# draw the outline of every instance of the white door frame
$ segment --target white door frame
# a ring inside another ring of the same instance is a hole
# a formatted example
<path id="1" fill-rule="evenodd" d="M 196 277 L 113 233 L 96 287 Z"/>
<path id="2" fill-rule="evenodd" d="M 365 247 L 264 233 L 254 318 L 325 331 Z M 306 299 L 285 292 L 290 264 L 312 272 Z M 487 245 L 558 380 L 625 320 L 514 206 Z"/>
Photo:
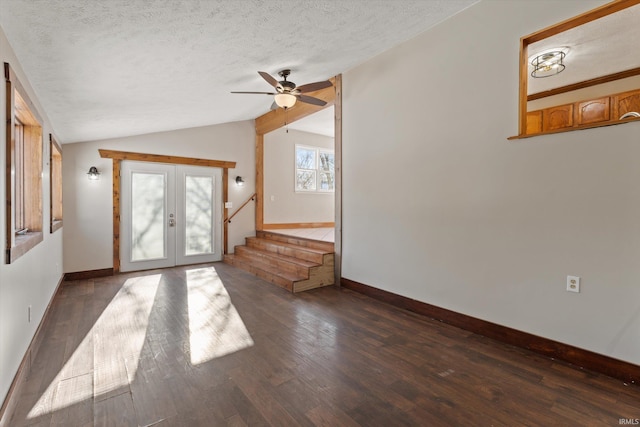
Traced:
<path id="1" fill-rule="evenodd" d="M 181 265 L 220 261 L 223 255 L 222 242 L 223 190 L 222 186 L 223 172 L 222 168 L 130 161 L 123 161 L 121 167 L 121 210 L 120 233 L 122 237 L 120 241 L 120 271 L 132 271 L 171 267 L 177 265 Z M 131 189 L 132 177 L 135 172 L 143 172 L 162 175 L 164 182 L 164 203 L 161 222 L 165 226 L 164 233 L 162 256 L 149 260 L 141 260 L 133 261 L 132 256 L 131 226 L 132 218 L 132 193 Z M 186 182 L 188 177 L 205 178 L 211 178 L 210 198 L 213 204 L 212 210 L 209 214 L 212 222 L 211 227 L 212 233 L 213 251 L 203 254 L 187 255 L 186 203 L 188 199 L 186 195 Z"/>

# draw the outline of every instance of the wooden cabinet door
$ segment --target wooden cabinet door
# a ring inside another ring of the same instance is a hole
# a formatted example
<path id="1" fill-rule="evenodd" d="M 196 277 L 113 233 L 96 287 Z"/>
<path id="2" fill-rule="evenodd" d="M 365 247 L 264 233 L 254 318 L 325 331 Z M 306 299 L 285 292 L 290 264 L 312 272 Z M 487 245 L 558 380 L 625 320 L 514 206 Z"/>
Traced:
<path id="1" fill-rule="evenodd" d="M 640 90 L 636 90 L 618 94 L 614 98 L 614 104 L 612 109 L 613 115 L 613 120 L 618 120 L 623 115 L 629 112 L 640 112 Z"/>
<path id="2" fill-rule="evenodd" d="M 527 112 L 526 121 L 526 134 L 533 134 L 538 133 L 542 131 L 542 110 Z"/>
<path id="3" fill-rule="evenodd" d="M 608 121 L 610 117 L 610 98 L 608 97 L 598 99 L 590 100 L 577 103 L 577 125 L 581 125 Z"/>
<path id="4" fill-rule="evenodd" d="M 543 127 L 543 131 L 548 131 L 565 128 L 573 127 L 573 104 L 568 104 L 542 110 L 543 112 L 542 116 L 543 118 L 542 123 Z"/>

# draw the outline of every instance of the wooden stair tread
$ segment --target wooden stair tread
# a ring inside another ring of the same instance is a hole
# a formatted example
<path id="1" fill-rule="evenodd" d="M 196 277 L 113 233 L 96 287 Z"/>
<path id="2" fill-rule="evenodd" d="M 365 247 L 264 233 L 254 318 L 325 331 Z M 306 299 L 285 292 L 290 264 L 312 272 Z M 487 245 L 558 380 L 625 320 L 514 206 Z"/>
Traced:
<path id="1" fill-rule="evenodd" d="M 328 250 L 333 253 L 335 250 L 335 246 L 333 242 L 323 241 L 297 236 L 295 236 L 277 232 L 272 230 L 256 231 L 256 237 L 296 244 L 302 246 Z"/>
<path id="2" fill-rule="evenodd" d="M 243 252 L 246 251 L 260 256 L 261 257 L 267 258 L 275 260 L 279 260 L 298 265 L 303 267 L 310 268 L 322 265 L 318 263 L 297 258 L 272 252 L 250 247 L 245 246 L 241 246 Z"/>
<path id="3" fill-rule="evenodd" d="M 304 251 L 306 252 L 324 255 L 333 253 L 333 251 L 326 250 L 313 248 L 279 241 L 262 238 L 256 237 L 248 237 L 245 239 L 253 241 L 276 246 L 280 246 L 296 250 Z"/>

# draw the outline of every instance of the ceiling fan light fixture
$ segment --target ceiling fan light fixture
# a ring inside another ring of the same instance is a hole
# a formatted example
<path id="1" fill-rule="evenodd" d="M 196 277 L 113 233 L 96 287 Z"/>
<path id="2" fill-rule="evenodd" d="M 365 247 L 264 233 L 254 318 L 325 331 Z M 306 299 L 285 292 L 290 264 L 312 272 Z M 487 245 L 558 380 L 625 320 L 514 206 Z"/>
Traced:
<path id="1" fill-rule="evenodd" d="M 287 93 L 279 93 L 274 96 L 275 103 L 280 107 L 285 109 L 290 108 L 294 106 L 297 100 L 297 99 L 294 95 Z"/>
<path id="2" fill-rule="evenodd" d="M 292 82 L 287 80 L 291 70 L 286 69 L 278 73 L 284 80 L 278 81 L 268 73 L 261 71 L 257 72 L 265 81 L 275 89 L 275 92 L 246 92 L 233 91 L 230 93 L 239 94 L 258 94 L 274 96 L 274 101 L 270 109 L 274 110 L 279 107 L 286 110 L 292 107 L 299 101 L 303 103 L 319 106 L 324 106 L 328 103 L 322 99 L 306 94 L 311 93 L 324 89 L 332 87 L 333 83 L 328 80 L 324 81 L 320 81 L 299 86 Z"/>

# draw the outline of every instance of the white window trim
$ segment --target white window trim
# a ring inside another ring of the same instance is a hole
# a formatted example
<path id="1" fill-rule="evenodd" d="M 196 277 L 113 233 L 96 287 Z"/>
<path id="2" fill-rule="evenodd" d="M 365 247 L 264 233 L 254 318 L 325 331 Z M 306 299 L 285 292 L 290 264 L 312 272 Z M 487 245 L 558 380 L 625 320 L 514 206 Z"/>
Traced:
<path id="1" fill-rule="evenodd" d="M 320 161 L 319 157 L 320 153 L 332 153 L 335 157 L 335 152 L 333 149 L 301 144 L 295 144 L 293 156 L 294 164 L 293 183 L 295 193 L 306 194 L 335 194 L 335 181 L 334 184 L 334 188 L 329 190 L 320 189 L 319 181 L 321 169 L 320 168 Z M 298 148 L 314 151 L 315 153 L 315 169 L 305 169 L 297 167 L 297 154 Z M 298 170 L 314 171 L 315 179 L 315 189 L 311 190 L 297 189 L 297 174 Z M 334 178 L 335 176 L 335 169 L 334 171 Z"/>

